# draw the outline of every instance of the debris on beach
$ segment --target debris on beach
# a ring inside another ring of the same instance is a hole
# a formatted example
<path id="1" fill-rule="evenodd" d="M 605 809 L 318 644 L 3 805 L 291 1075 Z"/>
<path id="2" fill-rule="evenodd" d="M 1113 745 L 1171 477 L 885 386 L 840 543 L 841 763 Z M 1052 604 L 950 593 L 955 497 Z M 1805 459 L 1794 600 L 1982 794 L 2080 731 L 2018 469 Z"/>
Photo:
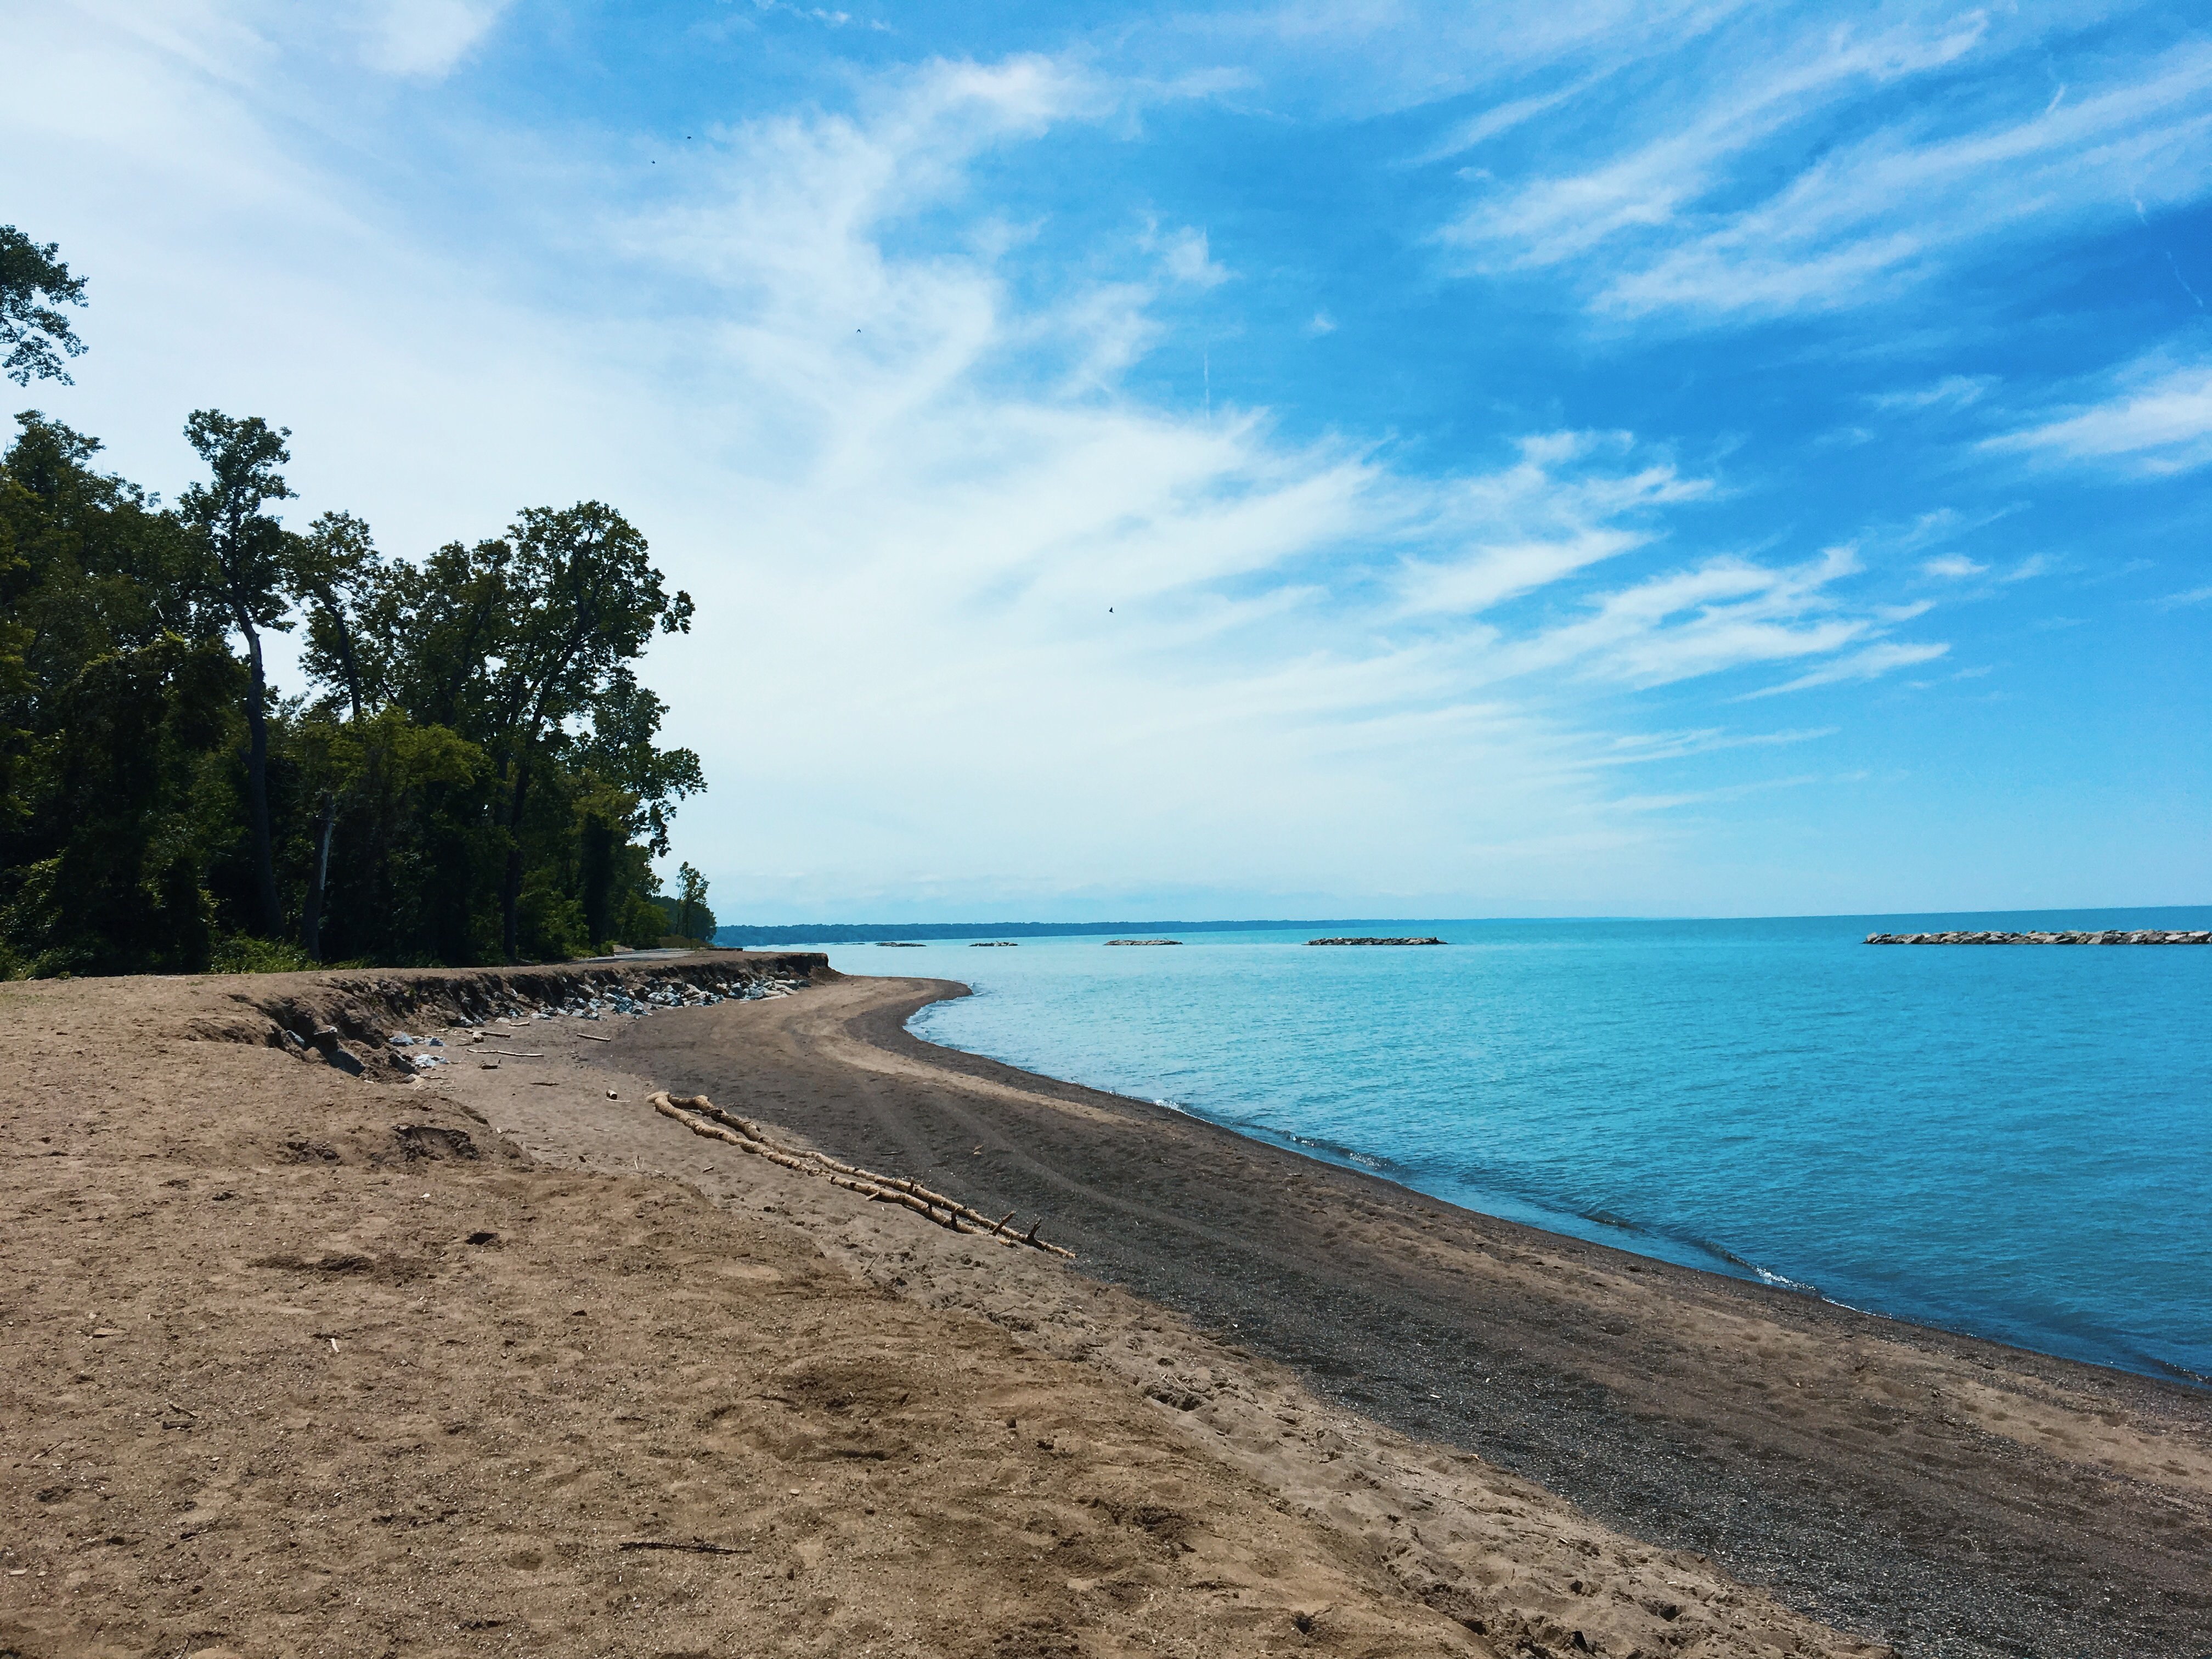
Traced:
<path id="1" fill-rule="evenodd" d="M 1429 937 L 1335 937 L 1311 939 L 1305 942 L 1310 945 L 1377 946 L 1440 945 L 1447 942 L 1439 938 Z"/>
<path id="2" fill-rule="evenodd" d="M 478 1055 L 543 1058 L 541 1051 L 484 1045 L 483 1038 L 542 1039 L 538 1022 L 631 1022 L 663 1011 L 787 997 L 806 988 L 810 980 L 785 960 L 653 978 L 641 984 L 623 972 L 523 969 L 513 978 L 497 973 L 427 981 L 403 990 L 398 981 L 333 977 L 328 987 L 336 999 L 285 997 L 262 1006 L 273 1023 L 254 1036 L 306 1060 L 363 1075 L 373 1071 L 401 1081 L 453 1062 L 445 1038 L 390 1026 L 422 1020 L 452 1035 Z M 614 1040 L 570 1026 L 571 1035 L 604 1042 Z"/>
<path id="3" fill-rule="evenodd" d="M 896 1203 L 955 1232 L 995 1237 L 1009 1244 L 1024 1245 L 1069 1260 L 1075 1260 L 1074 1252 L 1037 1237 L 1042 1217 L 1024 1234 L 1010 1228 L 1015 1212 L 996 1220 L 908 1178 L 888 1176 L 840 1162 L 817 1152 L 786 1146 L 771 1139 L 757 1124 L 717 1108 L 703 1095 L 678 1097 L 662 1090 L 647 1097 L 654 1109 L 703 1137 L 716 1139 L 798 1172 L 818 1176 L 875 1201 Z"/>
<path id="4" fill-rule="evenodd" d="M 1961 931 L 1905 934 L 1876 933 L 1868 935 L 1863 942 L 1869 945 L 2211 945 L 2212 931 L 2145 929 L 2051 932 L 2001 932 Z"/>

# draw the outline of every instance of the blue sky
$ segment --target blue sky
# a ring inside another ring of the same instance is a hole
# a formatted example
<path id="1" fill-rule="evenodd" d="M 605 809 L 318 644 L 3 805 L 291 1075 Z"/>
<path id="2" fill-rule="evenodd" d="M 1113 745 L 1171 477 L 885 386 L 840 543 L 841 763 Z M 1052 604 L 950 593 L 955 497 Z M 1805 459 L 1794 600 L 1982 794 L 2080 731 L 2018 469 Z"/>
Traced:
<path id="1" fill-rule="evenodd" d="M 189 479 L 182 416 L 207 404 L 291 425 L 301 514 L 350 507 L 399 555 L 497 531 L 521 505 L 599 495 L 627 510 L 701 608 L 697 632 L 659 648 L 649 673 L 712 780 L 678 835 L 729 918 L 1819 912 L 2203 902 L 2211 891 L 2206 629 L 2212 622 L 2212 32 L 2177 5 L 1993 8 L 1616 3 L 1231 7 L 696 3 L 24 4 L 0 21 L 0 46 L 35 73 L 0 115 L 9 219 L 92 278 L 77 383 L 35 401 L 106 439 L 117 467 L 170 493 Z"/>

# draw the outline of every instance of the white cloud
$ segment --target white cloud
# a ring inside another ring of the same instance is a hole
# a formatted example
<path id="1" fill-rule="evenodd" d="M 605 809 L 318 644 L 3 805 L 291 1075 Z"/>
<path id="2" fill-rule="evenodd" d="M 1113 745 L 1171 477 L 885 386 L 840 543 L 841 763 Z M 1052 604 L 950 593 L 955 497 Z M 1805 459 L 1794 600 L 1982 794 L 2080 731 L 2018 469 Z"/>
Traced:
<path id="1" fill-rule="evenodd" d="M 1975 404 L 1997 383 L 1995 376 L 1954 374 L 1943 377 L 1934 384 L 1914 389 L 1874 395 L 1868 400 L 1873 407 L 1887 411 L 1914 412 L 1934 408 L 1962 409 Z"/>
<path id="2" fill-rule="evenodd" d="M 1231 279 L 1229 270 L 1210 258 L 1208 237 L 1204 231 L 1186 228 L 1158 243 L 1164 266 L 1176 282 L 1204 289 L 1212 288 Z"/>
<path id="3" fill-rule="evenodd" d="M 507 0 L 368 0 L 362 9 L 362 59 L 372 67 L 395 75 L 435 78 L 449 74 L 491 28 L 507 7 Z"/>
<path id="4" fill-rule="evenodd" d="M 1705 498 L 1713 492 L 1711 480 L 1682 477 L 1664 462 L 1620 471 L 1592 468 L 1592 460 L 1628 454 L 1632 441 L 1624 434 L 1555 433 L 1524 438 L 1518 463 L 1498 472 L 1448 484 L 1428 506 L 1420 527 L 1423 542 L 1451 549 L 1447 557 L 1431 554 L 1407 557 L 1395 584 L 1399 616 L 1472 615 L 1649 544 L 1653 532 L 1619 522 L 1626 517 L 1649 523 L 1656 509 Z"/>
<path id="5" fill-rule="evenodd" d="M 1936 659 L 1946 654 L 1950 647 L 1945 643 L 1882 643 L 1868 647 L 1850 655 L 1834 659 L 1785 683 L 1750 694 L 1753 698 L 1778 695 L 1848 681 L 1870 679 L 1895 670 Z"/>
<path id="6" fill-rule="evenodd" d="M 1536 179 L 1474 209 L 1455 228 L 1455 239 L 1510 264 L 1548 268 L 1583 256 L 1616 234 L 1672 224 L 1726 179 L 1730 165 L 1782 130 L 1872 83 L 1942 66 L 1969 50 L 1982 35 L 1982 20 L 1971 16 L 1964 24 L 1930 33 L 1905 27 L 1865 39 L 1826 31 L 1746 75 L 1732 75 L 1701 103 L 1692 102 L 1681 124 L 1583 171 Z"/>
<path id="7" fill-rule="evenodd" d="M 2212 461 L 2212 367 L 2203 363 L 2175 364 L 2161 357 L 2149 357 L 2110 376 L 2098 401 L 2052 411 L 2030 425 L 1984 441 L 1984 450 L 2043 457 L 2148 476 L 2171 475 L 2194 470 Z"/>
<path id="8" fill-rule="evenodd" d="M 2212 586 L 2206 586 L 2165 596 L 2159 603 L 2165 608 L 2176 608 L 2212 602 Z"/>
<path id="9" fill-rule="evenodd" d="M 1964 580 L 1985 574 L 1988 567 L 1960 555 L 1943 555 L 1924 561 L 1920 568 L 1928 575 L 1946 580 Z"/>
<path id="10" fill-rule="evenodd" d="M 1839 546 L 1799 567 L 1772 568 L 1735 557 L 1717 558 L 1690 569 L 1664 574 L 1594 599 L 1586 615 L 1498 651 L 1498 665 L 1514 675 L 1570 668 L 1583 678 L 1648 688 L 1756 665 L 1829 655 L 1879 632 L 1879 622 L 1838 598 L 1832 585 L 1860 570 L 1853 550 Z"/>
<path id="11" fill-rule="evenodd" d="M 2118 59 L 2099 83 L 2022 116 L 2003 100 L 1962 96 L 1948 128 L 1946 106 L 1927 99 L 1871 129 L 1850 118 L 1884 83 L 1958 70 L 1972 55 L 2033 47 L 2014 28 L 1992 43 L 1987 17 L 1978 14 L 1864 35 L 1820 27 L 1778 51 L 1764 33 L 1748 33 L 1697 71 L 1708 93 L 1682 100 L 1682 112 L 1579 169 L 1522 179 L 1491 191 L 1448 232 L 1481 270 L 1564 270 L 1598 312 L 1626 320 L 1669 312 L 1705 318 L 1840 309 L 1885 300 L 2004 236 L 2113 222 L 2129 212 L 2129 191 L 2162 205 L 2198 200 L 2212 185 L 2212 48 L 2188 46 L 2153 61 Z M 1936 389 L 1933 402 L 1959 402 L 1972 387 L 1954 380 Z"/>
<path id="12" fill-rule="evenodd" d="M 890 33 L 890 26 L 879 20 L 859 18 L 848 11 L 821 7 L 788 3 L 787 0 L 751 0 L 756 11 L 786 15 L 833 29 L 857 26 L 878 33 Z"/>

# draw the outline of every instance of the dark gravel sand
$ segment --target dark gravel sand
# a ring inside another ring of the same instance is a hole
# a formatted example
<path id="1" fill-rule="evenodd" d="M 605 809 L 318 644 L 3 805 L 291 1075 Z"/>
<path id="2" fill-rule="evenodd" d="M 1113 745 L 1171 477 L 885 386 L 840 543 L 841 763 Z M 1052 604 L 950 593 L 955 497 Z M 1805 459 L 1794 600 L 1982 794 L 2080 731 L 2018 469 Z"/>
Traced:
<path id="1" fill-rule="evenodd" d="M 621 1061 L 810 1137 L 826 1150 L 875 1168 L 922 1176 L 991 1214 L 1013 1208 L 1081 1255 L 1081 1269 L 1171 1307 L 1230 1340 L 1297 1367 L 1319 1391 L 1403 1431 L 1474 1451 L 1650 1541 L 1703 1551 L 1808 1613 L 1920 1656 L 2212 1656 L 2212 1398 L 2195 1390 L 1836 1309 L 1795 1294 L 1659 1263 L 1477 1215 L 1140 1103 L 1067 1085 L 921 1042 L 902 1029 L 915 1009 L 965 988 L 932 980 L 845 980 L 763 1010 L 738 1045 L 720 1026 L 679 1018 L 647 1022 L 623 1035 Z"/>

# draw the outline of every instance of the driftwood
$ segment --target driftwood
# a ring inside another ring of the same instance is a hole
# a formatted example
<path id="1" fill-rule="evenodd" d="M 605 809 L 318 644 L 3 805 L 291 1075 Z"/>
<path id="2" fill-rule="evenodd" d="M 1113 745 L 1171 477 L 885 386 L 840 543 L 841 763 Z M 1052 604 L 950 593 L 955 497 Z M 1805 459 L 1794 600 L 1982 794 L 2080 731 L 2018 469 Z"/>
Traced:
<path id="1" fill-rule="evenodd" d="M 510 1057 L 544 1057 L 544 1051 L 511 1051 L 479 1046 L 473 1047 L 471 1052 L 496 1054 Z"/>
<path id="2" fill-rule="evenodd" d="M 681 1541 L 649 1540 L 630 1540 L 622 1541 L 618 1547 L 624 1551 L 671 1551 L 715 1555 L 738 1555 L 750 1553 L 746 1549 L 710 1543 L 704 1540 Z"/>
<path id="3" fill-rule="evenodd" d="M 599 1041 L 604 1042 L 611 1042 L 614 1041 L 613 1037 L 578 1031 L 571 1034 L 585 1040 Z"/>
<path id="4" fill-rule="evenodd" d="M 787 1147 L 771 1139 L 757 1124 L 717 1108 L 705 1096 L 673 1097 L 664 1090 L 647 1097 L 655 1110 L 705 1138 L 714 1139 L 797 1172 L 823 1176 L 835 1185 L 879 1202 L 895 1203 L 956 1232 L 994 1237 L 1071 1260 L 1075 1253 L 1037 1237 L 1041 1216 L 1024 1236 L 1008 1228 L 1014 1212 L 995 1221 L 953 1199 L 924 1187 L 911 1179 L 890 1177 L 841 1162 L 819 1152 Z"/>

